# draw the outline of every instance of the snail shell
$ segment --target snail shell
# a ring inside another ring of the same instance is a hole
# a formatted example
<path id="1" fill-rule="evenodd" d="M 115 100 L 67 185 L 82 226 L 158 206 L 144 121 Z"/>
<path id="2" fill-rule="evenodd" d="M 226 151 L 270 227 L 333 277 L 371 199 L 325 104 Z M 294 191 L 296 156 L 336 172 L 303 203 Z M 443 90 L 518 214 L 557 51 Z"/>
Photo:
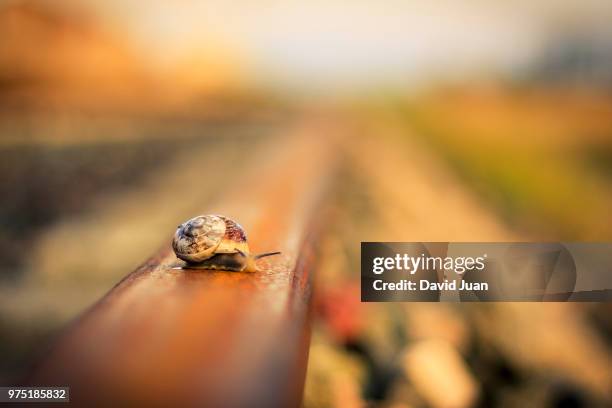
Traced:
<path id="1" fill-rule="evenodd" d="M 254 261 L 264 256 L 275 255 L 279 252 L 262 254 L 255 256 L 251 256 L 245 231 L 238 223 L 224 216 L 218 215 L 199 215 L 179 225 L 173 239 L 172 246 L 177 257 L 187 262 L 193 268 L 237 271 L 256 271 L 257 268 Z"/>

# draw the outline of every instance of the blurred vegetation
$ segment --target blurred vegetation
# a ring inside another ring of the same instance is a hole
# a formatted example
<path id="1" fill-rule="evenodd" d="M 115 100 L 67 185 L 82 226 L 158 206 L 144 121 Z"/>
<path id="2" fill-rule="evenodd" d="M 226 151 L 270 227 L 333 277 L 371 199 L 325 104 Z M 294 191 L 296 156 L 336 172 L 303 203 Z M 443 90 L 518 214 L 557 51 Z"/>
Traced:
<path id="1" fill-rule="evenodd" d="M 610 171 L 612 160 L 612 99 L 597 92 L 548 89 L 520 89 L 472 86 L 468 89 L 447 89 L 428 93 L 419 98 L 398 101 L 395 106 L 411 135 L 423 138 L 447 159 L 453 168 L 493 205 L 508 222 L 536 237 L 548 239 L 581 240 L 605 240 L 611 237 L 612 180 Z"/>

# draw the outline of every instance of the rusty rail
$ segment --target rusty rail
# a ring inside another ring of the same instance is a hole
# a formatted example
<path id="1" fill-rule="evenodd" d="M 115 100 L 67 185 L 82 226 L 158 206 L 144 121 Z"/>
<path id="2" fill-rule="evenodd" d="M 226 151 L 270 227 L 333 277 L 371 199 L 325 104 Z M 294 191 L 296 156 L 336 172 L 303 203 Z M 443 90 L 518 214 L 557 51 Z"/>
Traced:
<path id="1" fill-rule="evenodd" d="M 227 188 L 217 204 L 202 212 L 222 213 L 239 220 L 247 231 L 253 252 L 281 249 L 283 256 L 261 259 L 263 270 L 254 274 L 223 272 L 179 270 L 182 263 L 174 257 L 169 244 L 121 281 L 100 301 L 67 329 L 28 380 L 29 384 L 71 386 L 71 401 L 80 406 L 141 406 L 280 407 L 299 406 L 303 387 L 309 342 L 309 322 L 314 243 L 318 216 L 317 211 L 333 166 L 333 151 L 326 142 L 324 129 L 318 125 L 308 125 L 276 142 L 257 169 L 246 173 L 243 182 Z"/>

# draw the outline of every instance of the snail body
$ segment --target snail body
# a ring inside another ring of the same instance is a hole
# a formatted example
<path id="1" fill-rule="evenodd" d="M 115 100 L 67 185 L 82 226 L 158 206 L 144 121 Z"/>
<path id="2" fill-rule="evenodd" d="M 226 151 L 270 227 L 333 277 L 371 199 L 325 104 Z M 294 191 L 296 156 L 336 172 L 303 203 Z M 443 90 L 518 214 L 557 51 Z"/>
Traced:
<path id="1" fill-rule="evenodd" d="M 178 226 L 173 239 L 172 246 L 177 257 L 187 262 L 189 268 L 252 272 L 257 271 L 256 260 L 266 256 L 279 254 L 279 252 L 265 253 L 251 256 L 245 231 L 238 223 L 231 219 L 221 215 L 200 215 L 189 220 Z"/>

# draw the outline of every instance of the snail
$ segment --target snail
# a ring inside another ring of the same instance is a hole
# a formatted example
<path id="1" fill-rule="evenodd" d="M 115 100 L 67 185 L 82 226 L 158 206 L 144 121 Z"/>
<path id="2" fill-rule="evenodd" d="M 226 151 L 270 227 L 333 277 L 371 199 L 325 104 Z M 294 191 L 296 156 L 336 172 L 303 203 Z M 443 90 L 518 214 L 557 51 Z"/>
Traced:
<path id="1" fill-rule="evenodd" d="M 245 231 L 239 224 L 231 219 L 221 215 L 200 215 L 189 220 L 178 226 L 172 242 L 173 249 L 177 257 L 187 262 L 188 268 L 221 270 L 243 272 L 253 272 L 258 271 L 256 261 L 264 257 L 280 254 L 280 252 L 271 252 L 254 255 L 250 254 Z"/>

